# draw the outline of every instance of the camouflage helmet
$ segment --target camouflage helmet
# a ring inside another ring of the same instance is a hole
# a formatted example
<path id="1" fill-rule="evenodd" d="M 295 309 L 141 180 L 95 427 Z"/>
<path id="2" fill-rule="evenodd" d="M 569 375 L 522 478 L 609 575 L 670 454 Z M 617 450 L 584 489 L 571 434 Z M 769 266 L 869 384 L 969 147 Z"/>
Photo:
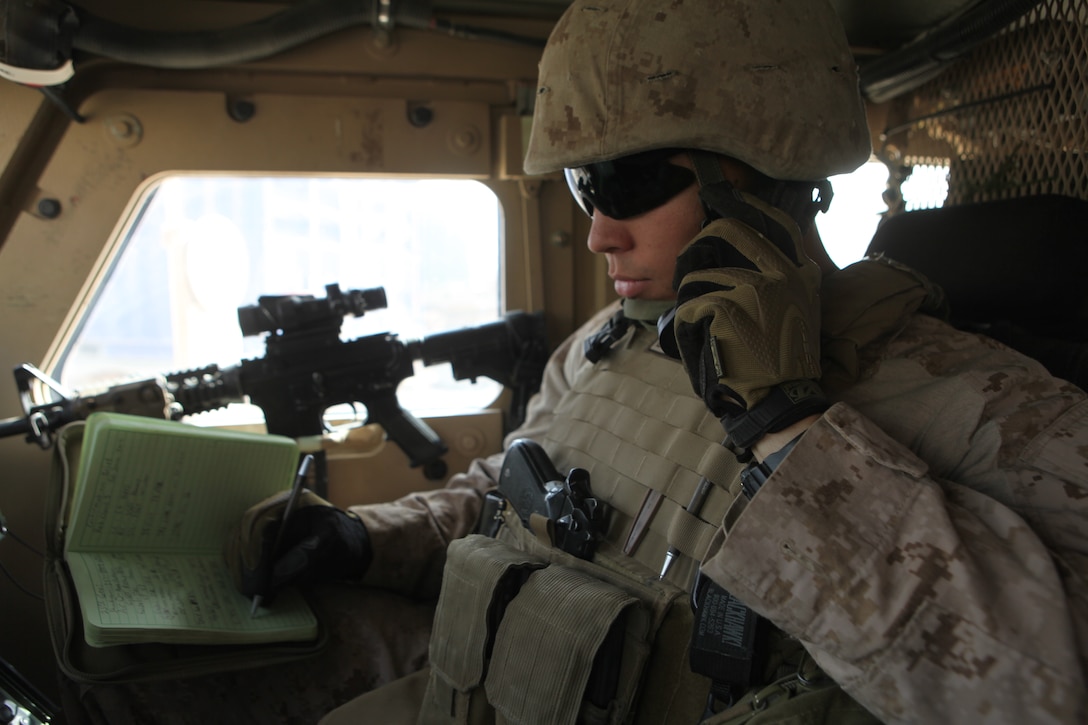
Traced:
<path id="1" fill-rule="evenodd" d="M 825 0 L 575 0 L 554 28 L 540 62 L 536 103 L 524 169 L 532 174 L 576 167 L 660 148 L 700 149 L 733 157 L 778 180 L 813 180 L 854 170 L 870 157 L 871 145 L 855 64 L 836 13 Z"/>

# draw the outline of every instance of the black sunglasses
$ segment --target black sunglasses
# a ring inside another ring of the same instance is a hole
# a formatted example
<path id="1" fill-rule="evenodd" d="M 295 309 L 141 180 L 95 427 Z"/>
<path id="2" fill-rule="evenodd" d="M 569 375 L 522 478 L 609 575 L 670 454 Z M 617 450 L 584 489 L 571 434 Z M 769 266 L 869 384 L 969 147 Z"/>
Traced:
<path id="1" fill-rule="evenodd" d="M 696 175 L 689 169 L 668 163 L 668 159 L 680 152 L 675 149 L 659 149 L 575 168 L 565 169 L 565 176 L 574 198 L 590 217 L 597 208 L 606 216 L 616 219 L 626 219 L 645 213 L 667 202 L 696 181 Z"/>

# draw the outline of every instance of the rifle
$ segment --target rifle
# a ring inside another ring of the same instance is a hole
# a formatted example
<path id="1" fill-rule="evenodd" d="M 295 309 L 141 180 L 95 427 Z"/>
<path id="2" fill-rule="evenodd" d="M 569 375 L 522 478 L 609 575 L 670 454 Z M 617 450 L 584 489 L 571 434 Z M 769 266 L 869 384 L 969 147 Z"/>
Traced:
<path id="1" fill-rule="evenodd" d="M 507 423 L 512 429 L 522 422 L 528 398 L 539 388 L 548 352 L 541 313 L 510 312 L 500 321 L 407 342 L 388 332 L 342 341 L 338 335 L 344 318 L 387 306 L 384 288 L 342 292 L 337 284 L 326 285 L 327 296 L 261 296 L 257 305 L 238 307 L 239 324 L 245 337 L 265 333 L 266 355 L 223 368 L 213 365 L 112 387 L 102 393 L 82 397 L 65 389 L 32 366 L 24 364 L 14 370 L 25 416 L 0 422 L 0 438 L 25 432 L 28 440 L 48 449 L 57 428 L 98 409 L 174 419 L 247 400 L 262 408 L 269 433 L 297 438 L 322 434 L 325 429 L 323 414 L 331 405 L 360 403 L 367 408 L 367 422 L 381 424 L 388 437 L 408 455 L 410 466 L 423 466 L 426 477 L 436 479 L 445 476 L 445 464 L 441 459 L 448 449 L 433 430 L 399 405 L 395 392 L 401 381 L 413 375 L 413 360 L 420 359 L 426 366 L 450 361 L 455 380 L 489 377 L 513 390 L 513 400 Z M 35 406 L 30 399 L 30 384 L 35 379 L 51 390 L 57 400 Z"/>
<path id="2" fill-rule="evenodd" d="M 67 389 L 33 365 L 21 364 L 14 369 L 16 386 L 24 412 L 24 416 L 0 420 L 0 438 L 26 433 L 27 442 L 37 442 L 42 449 L 51 448 L 56 430 L 69 422 L 84 419 L 93 412 L 106 411 L 178 420 L 184 413 L 168 390 L 168 384 L 164 376 L 114 385 L 102 392 L 84 396 Z M 53 394 L 54 400 L 43 404 L 34 404 L 32 389 L 35 380 Z"/>

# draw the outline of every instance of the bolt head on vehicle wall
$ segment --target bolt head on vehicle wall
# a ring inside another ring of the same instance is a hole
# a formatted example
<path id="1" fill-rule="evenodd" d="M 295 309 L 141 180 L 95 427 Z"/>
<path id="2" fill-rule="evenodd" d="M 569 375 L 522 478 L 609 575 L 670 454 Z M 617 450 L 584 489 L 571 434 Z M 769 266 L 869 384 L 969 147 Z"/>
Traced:
<path id="1" fill-rule="evenodd" d="M 126 147 L 136 146 L 142 139 L 142 125 L 138 119 L 130 114 L 119 114 L 107 118 L 102 122 L 108 138 L 120 145 Z"/>

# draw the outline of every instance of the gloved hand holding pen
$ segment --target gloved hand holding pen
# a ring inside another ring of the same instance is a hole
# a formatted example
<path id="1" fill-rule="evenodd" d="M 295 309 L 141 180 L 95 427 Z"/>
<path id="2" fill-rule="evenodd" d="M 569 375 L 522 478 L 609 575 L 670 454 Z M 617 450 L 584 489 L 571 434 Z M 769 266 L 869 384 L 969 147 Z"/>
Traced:
<path id="1" fill-rule="evenodd" d="M 282 492 L 270 497 L 248 509 L 237 526 L 228 534 L 224 547 L 224 556 L 236 588 L 247 597 L 261 597 L 264 603 L 270 603 L 277 592 L 288 585 L 362 579 L 372 559 L 372 550 L 365 526 L 357 516 L 338 508 L 305 488 L 299 495 L 291 514 L 280 532 L 282 520 L 291 492 Z"/>

